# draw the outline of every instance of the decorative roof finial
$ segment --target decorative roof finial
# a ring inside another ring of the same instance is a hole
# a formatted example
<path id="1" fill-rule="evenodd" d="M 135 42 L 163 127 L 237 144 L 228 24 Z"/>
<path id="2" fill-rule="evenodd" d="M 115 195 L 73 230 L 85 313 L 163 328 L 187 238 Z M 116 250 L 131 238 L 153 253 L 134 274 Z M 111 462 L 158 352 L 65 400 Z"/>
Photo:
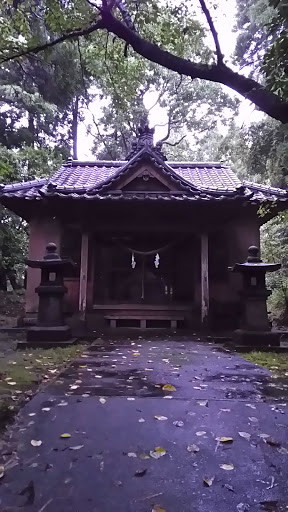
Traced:
<path id="1" fill-rule="evenodd" d="M 144 147 L 149 150 L 155 153 L 163 160 L 167 159 L 165 155 L 161 152 L 162 146 L 158 142 L 155 146 L 153 140 L 154 136 L 155 128 L 150 128 L 148 122 L 147 116 L 140 121 L 140 125 L 137 130 L 137 139 L 132 142 L 131 146 L 131 150 L 127 156 L 127 160 L 129 160 L 135 156 L 136 156 L 138 152 L 142 150 Z"/>

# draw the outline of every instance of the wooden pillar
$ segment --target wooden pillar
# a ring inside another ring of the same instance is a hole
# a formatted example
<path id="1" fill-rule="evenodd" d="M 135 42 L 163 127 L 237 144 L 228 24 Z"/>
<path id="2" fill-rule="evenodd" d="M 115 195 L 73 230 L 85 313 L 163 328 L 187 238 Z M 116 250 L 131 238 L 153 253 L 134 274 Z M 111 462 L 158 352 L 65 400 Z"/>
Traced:
<path id="1" fill-rule="evenodd" d="M 82 232 L 81 251 L 80 273 L 79 294 L 79 311 L 82 318 L 85 318 L 87 301 L 87 292 L 88 270 L 88 260 L 89 240 L 89 236 L 87 232 Z"/>
<path id="2" fill-rule="evenodd" d="M 208 235 L 204 232 L 201 236 L 201 321 L 204 326 L 207 324 L 209 312 L 209 285 L 208 262 Z"/>

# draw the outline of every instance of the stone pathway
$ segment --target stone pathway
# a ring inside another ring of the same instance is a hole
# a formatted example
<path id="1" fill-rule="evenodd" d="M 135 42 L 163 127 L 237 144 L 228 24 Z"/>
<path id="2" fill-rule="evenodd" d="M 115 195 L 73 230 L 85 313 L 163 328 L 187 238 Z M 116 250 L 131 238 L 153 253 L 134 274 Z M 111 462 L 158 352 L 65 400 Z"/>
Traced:
<path id="1" fill-rule="evenodd" d="M 288 386 L 273 379 L 269 371 L 258 367 L 221 347 L 197 341 L 147 340 L 138 339 L 121 345 L 111 342 L 104 347 L 94 345 L 55 381 L 41 391 L 21 412 L 15 424 L 8 433 L 9 440 L 4 461 L 9 462 L 0 486 L 0 511 L 75 512 L 205 512 L 288 511 L 288 418 L 287 414 Z M 167 384 L 174 386 L 169 391 L 162 388 Z M 234 441 L 217 440 L 230 436 Z M 71 437 L 60 437 L 67 433 Z"/>

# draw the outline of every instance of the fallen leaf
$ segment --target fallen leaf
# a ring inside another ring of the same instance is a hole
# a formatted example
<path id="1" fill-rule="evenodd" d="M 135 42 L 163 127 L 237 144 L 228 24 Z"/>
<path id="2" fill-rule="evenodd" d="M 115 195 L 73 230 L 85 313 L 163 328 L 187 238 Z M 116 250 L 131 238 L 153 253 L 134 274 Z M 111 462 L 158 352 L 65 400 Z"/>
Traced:
<path id="1" fill-rule="evenodd" d="M 194 444 L 191 444 L 187 446 L 187 451 L 192 453 L 196 453 L 200 451 L 198 450 L 200 450 L 198 446 Z"/>
<path id="2" fill-rule="evenodd" d="M 133 458 L 137 458 L 137 454 L 133 452 L 129 452 L 128 454 L 127 452 L 127 456 Z"/>
<path id="3" fill-rule="evenodd" d="M 59 406 L 67 406 L 68 404 L 68 402 L 62 401 L 56 405 Z"/>
<path id="4" fill-rule="evenodd" d="M 258 419 L 255 417 L 249 417 L 249 420 L 252 422 L 258 422 Z"/>
<path id="5" fill-rule="evenodd" d="M 248 440 L 250 440 L 251 436 L 252 435 L 246 432 L 238 432 L 239 436 L 240 436 Z"/>
<path id="6" fill-rule="evenodd" d="M 0 465 L 0 479 L 2 479 L 4 477 L 5 473 L 5 469 L 3 465 Z"/>
<path id="7" fill-rule="evenodd" d="M 145 419 L 144 418 L 141 418 L 137 421 L 141 423 L 145 422 Z"/>
<path id="8" fill-rule="evenodd" d="M 141 470 L 137 470 L 134 474 L 135 477 L 141 477 L 145 475 L 147 471 L 147 469 L 143 469 Z"/>
<path id="9" fill-rule="evenodd" d="M 156 447 L 155 449 L 149 452 L 151 457 L 155 459 L 157 459 L 165 455 L 166 454 L 166 450 L 164 448 L 160 447 Z"/>
<path id="10" fill-rule="evenodd" d="M 236 508 L 237 508 L 237 512 L 248 512 L 248 511 L 250 507 L 248 504 L 243 503 L 239 503 Z"/>
<path id="11" fill-rule="evenodd" d="M 235 493 L 235 489 L 234 491 L 233 485 L 232 487 L 231 485 L 226 483 L 226 484 L 223 485 L 223 487 L 230 491 Z"/>
<path id="12" fill-rule="evenodd" d="M 203 480 L 204 485 L 208 487 L 212 486 L 213 482 L 215 478 L 214 476 L 212 477 L 204 477 Z"/>
<path id="13" fill-rule="evenodd" d="M 196 433 L 197 436 L 202 436 L 206 434 L 206 431 L 199 431 L 197 432 Z"/>
<path id="14" fill-rule="evenodd" d="M 184 426 L 184 422 L 180 420 L 179 421 L 175 421 L 174 420 L 173 425 L 178 427 L 182 427 Z"/>
<path id="15" fill-rule="evenodd" d="M 135 401 L 135 398 L 131 397 L 127 397 L 127 400 L 130 401 Z"/>
<path id="16" fill-rule="evenodd" d="M 42 441 L 40 440 L 31 440 L 31 445 L 35 447 L 41 446 L 42 445 Z"/>
<path id="17" fill-rule="evenodd" d="M 68 448 L 71 450 L 78 450 L 84 447 L 84 445 L 77 445 L 79 446 L 74 446 Z"/>
<path id="18" fill-rule="evenodd" d="M 63 433 L 63 435 L 62 433 L 60 437 L 63 438 L 70 438 L 71 436 L 71 434 L 67 433 Z"/>
<path id="19" fill-rule="evenodd" d="M 29 417 L 30 415 L 31 417 L 36 415 L 36 413 L 29 413 Z"/>
<path id="20" fill-rule="evenodd" d="M 13 381 L 7 381 L 7 385 L 8 384 L 12 386 L 16 385 L 17 383 Z"/>
<path id="21" fill-rule="evenodd" d="M 229 409 L 221 408 L 220 411 L 223 412 L 231 412 L 231 409 Z"/>
<path id="22" fill-rule="evenodd" d="M 176 388 L 172 385 L 170 384 L 166 384 L 162 386 L 162 389 L 165 391 L 176 391 Z"/>
<path id="23" fill-rule="evenodd" d="M 280 447 L 277 451 L 281 454 L 286 455 L 288 454 L 288 449 L 287 449 L 284 447 Z"/>
<path id="24" fill-rule="evenodd" d="M 79 385 L 71 385 L 70 388 L 71 390 L 75 390 L 79 388 Z"/>
<path id="25" fill-rule="evenodd" d="M 166 416 L 159 415 L 155 415 L 154 418 L 160 421 L 164 421 L 168 419 Z"/>
<path id="26" fill-rule="evenodd" d="M 45 408 L 42 408 L 42 412 L 43 411 L 47 412 L 51 410 L 51 409 L 47 407 L 43 407 Z"/>
<path id="27" fill-rule="evenodd" d="M 251 408 L 252 409 L 256 409 L 256 406 L 252 404 L 245 404 L 245 406 Z"/>
<path id="28" fill-rule="evenodd" d="M 99 397 L 99 401 L 101 404 L 105 404 L 106 403 L 106 399 L 102 397 L 100 399 Z"/>
<path id="29" fill-rule="evenodd" d="M 197 403 L 201 406 L 208 407 L 208 400 L 200 400 L 202 401 L 197 401 Z"/>
<path id="30" fill-rule="evenodd" d="M 118 480 L 116 480 L 115 482 L 114 480 L 114 485 L 117 487 L 119 487 L 123 485 L 122 481 Z"/>
<path id="31" fill-rule="evenodd" d="M 234 469 L 234 465 L 232 464 L 220 464 L 219 467 L 224 470 L 229 471 Z"/>
<path id="32" fill-rule="evenodd" d="M 231 437 L 217 437 L 216 440 L 222 443 L 231 443 L 233 442 L 233 438 Z"/>
<path id="33" fill-rule="evenodd" d="M 152 511 L 150 512 L 166 512 L 166 511 L 162 506 L 157 504 L 158 505 L 154 505 Z"/>
<path id="34" fill-rule="evenodd" d="M 150 458 L 150 456 L 148 454 L 144 453 L 143 453 L 139 455 L 139 458 L 143 460 L 151 459 Z"/>
<path id="35" fill-rule="evenodd" d="M 258 435 L 260 436 L 259 437 L 263 439 L 269 438 L 271 436 L 268 434 L 262 433 Z"/>

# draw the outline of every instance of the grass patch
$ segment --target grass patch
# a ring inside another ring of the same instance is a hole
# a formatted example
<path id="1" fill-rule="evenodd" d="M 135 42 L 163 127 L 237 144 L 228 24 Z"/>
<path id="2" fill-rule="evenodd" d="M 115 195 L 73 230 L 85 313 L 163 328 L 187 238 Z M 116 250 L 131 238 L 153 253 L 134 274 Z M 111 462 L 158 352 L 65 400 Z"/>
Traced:
<path id="1" fill-rule="evenodd" d="M 288 354 L 283 353 L 267 352 L 255 351 L 251 351 L 253 352 L 245 353 L 241 354 L 243 358 L 252 362 L 258 365 L 269 369 L 280 375 L 288 376 Z"/>
<path id="2" fill-rule="evenodd" d="M 13 351 L 9 350 L 2 352 L 0 359 L 0 430 L 2 430 L 11 420 L 21 405 L 31 398 L 36 391 L 39 385 L 43 382 L 47 382 L 57 376 L 62 369 L 70 364 L 70 362 L 78 356 L 85 350 L 86 345 L 74 345 L 62 348 L 58 347 L 47 349 L 30 349 Z"/>

